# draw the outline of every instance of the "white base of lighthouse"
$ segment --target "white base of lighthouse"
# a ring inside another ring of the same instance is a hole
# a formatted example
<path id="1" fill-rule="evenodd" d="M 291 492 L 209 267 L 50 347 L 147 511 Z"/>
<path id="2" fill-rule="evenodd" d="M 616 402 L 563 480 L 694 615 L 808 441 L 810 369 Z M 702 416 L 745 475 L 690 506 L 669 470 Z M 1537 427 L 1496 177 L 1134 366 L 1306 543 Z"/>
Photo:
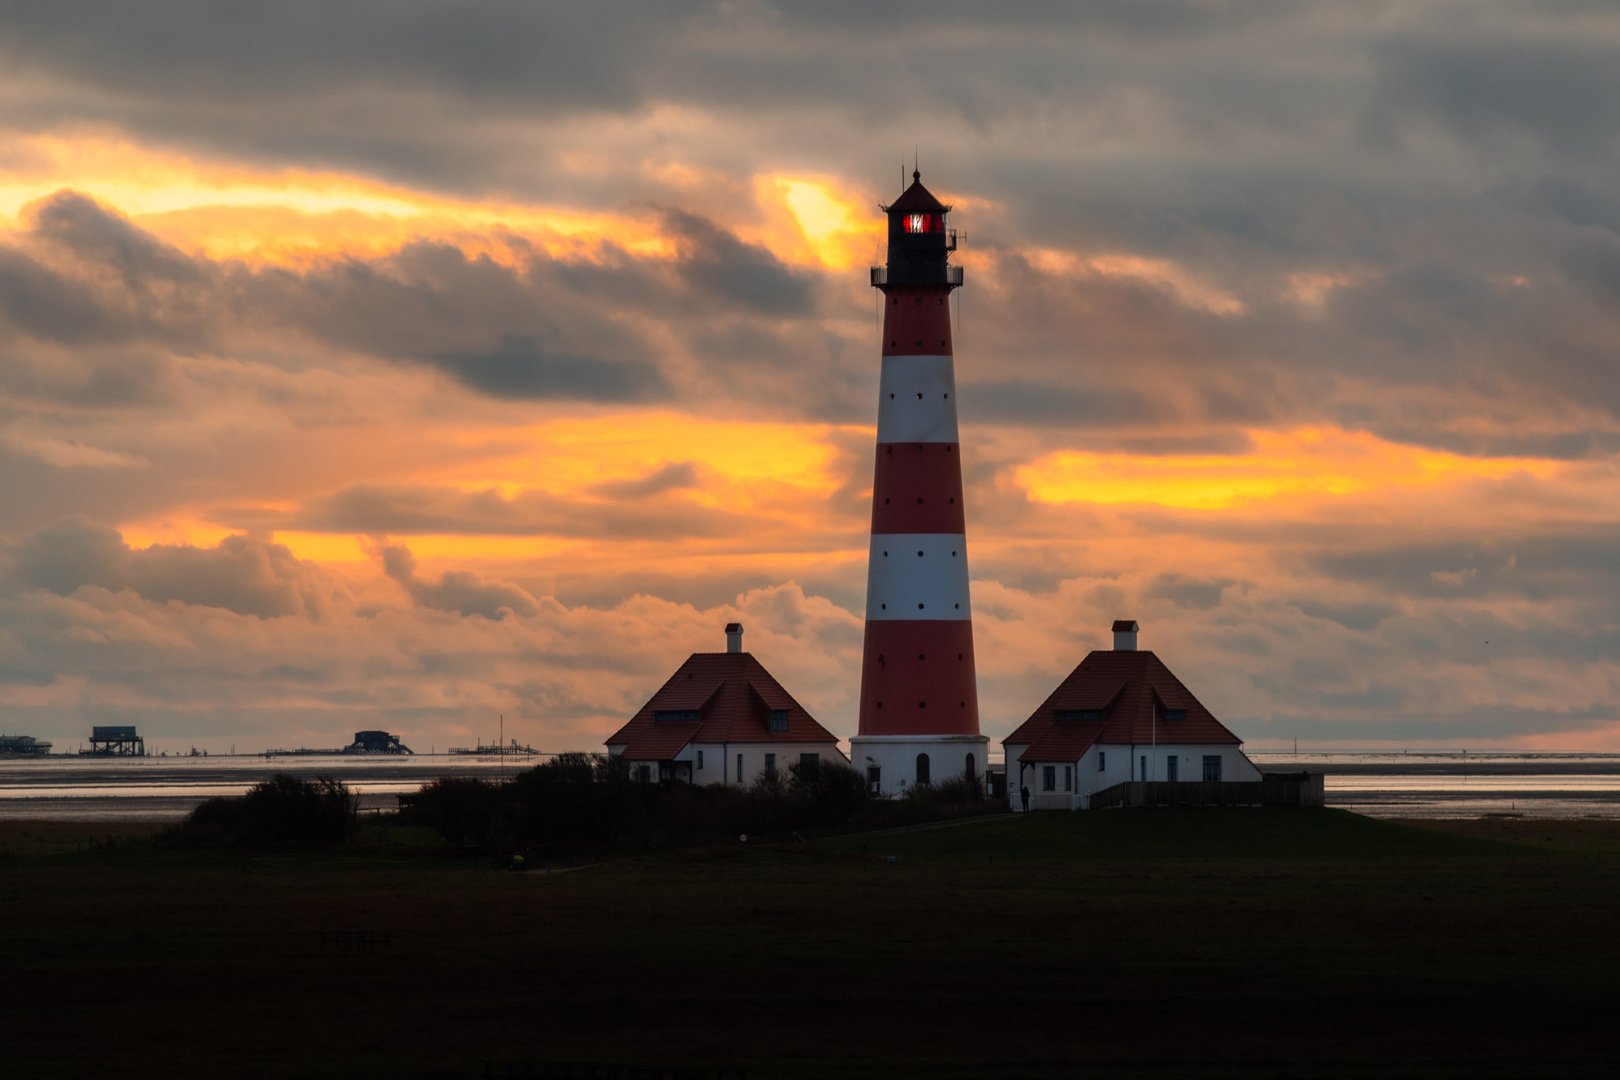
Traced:
<path id="1" fill-rule="evenodd" d="M 866 778 L 869 792 L 881 796 L 902 795 L 920 782 L 937 785 L 949 780 L 971 776 L 983 782 L 987 761 L 989 738 L 982 735 L 921 735 L 857 736 L 850 738 L 851 765 Z"/>

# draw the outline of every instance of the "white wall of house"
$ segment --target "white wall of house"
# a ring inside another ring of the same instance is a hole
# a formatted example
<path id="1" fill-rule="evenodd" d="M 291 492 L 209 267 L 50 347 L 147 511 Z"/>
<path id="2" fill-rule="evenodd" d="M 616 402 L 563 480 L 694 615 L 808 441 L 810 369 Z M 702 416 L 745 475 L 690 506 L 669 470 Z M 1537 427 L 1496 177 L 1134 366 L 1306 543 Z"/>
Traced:
<path id="1" fill-rule="evenodd" d="M 715 784 L 736 785 L 739 781 L 738 765 L 740 756 L 742 781 L 746 786 L 754 783 L 766 770 L 768 756 L 773 755 L 775 768 L 785 777 L 790 766 L 800 761 L 803 754 L 816 754 L 822 763 L 848 765 L 848 759 L 839 751 L 836 742 L 829 741 L 824 743 L 690 743 L 673 759 L 691 765 L 692 783 L 699 785 Z M 636 762 L 627 759 L 633 774 Z M 652 763 L 655 779 L 657 775 L 656 763 Z"/>
<path id="2" fill-rule="evenodd" d="M 927 754 L 929 781 L 934 784 L 963 776 L 966 770 L 968 754 L 973 756 L 975 774 L 983 781 L 988 758 L 989 738 L 981 735 L 921 735 L 917 736 L 856 736 L 851 739 L 850 764 L 865 778 L 875 766 L 879 771 L 878 795 L 890 796 L 900 795 L 916 784 L 919 754 Z"/>
<path id="3" fill-rule="evenodd" d="M 1262 775 L 1237 745 L 1225 744 L 1160 744 L 1156 746 L 1137 744 L 1133 753 L 1130 747 L 1109 747 L 1103 749 L 1116 749 L 1129 757 L 1133 772 L 1123 778 L 1132 780 L 1165 781 L 1172 779 L 1170 758 L 1177 759 L 1174 779 L 1182 782 L 1204 780 L 1203 763 L 1205 756 L 1219 757 L 1220 761 L 1220 779 L 1224 781 L 1258 781 Z"/>
<path id="4" fill-rule="evenodd" d="M 752 785 L 766 772 L 767 756 L 774 756 L 774 766 L 778 774 L 786 779 L 790 766 L 800 761 L 803 754 L 816 754 L 823 764 L 848 764 L 848 760 L 839 751 L 835 742 L 823 743 L 756 743 L 703 746 L 706 767 L 712 757 L 715 762 L 724 761 L 724 771 L 711 767 L 695 781 L 699 783 L 720 783 L 731 785 L 739 783 L 738 763 L 741 758 L 741 783 Z"/>
<path id="5" fill-rule="evenodd" d="M 1261 773 L 1238 747 L 1230 744 L 1187 744 L 1155 745 L 1103 744 L 1091 746 L 1078 762 L 1044 761 L 1020 766 L 1019 759 L 1029 746 L 1007 744 L 1008 806 L 1017 811 L 1021 805 L 1020 787 L 1027 785 L 1031 793 L 1030 810 L 1083 809 L 1093 792 L 1128 781 L 1171 779 L 1171 758 L 1176 759 L 1175 779 L 1182 781 L 1202 781 L 1204 756 L 1220 757 L 1222 781 L 1253 781 L 1261 779 Z M 1073 768 L 1066 787 L 1066 769 Z M 1051 768 L 1049 789 L 1047 770 Z"/>

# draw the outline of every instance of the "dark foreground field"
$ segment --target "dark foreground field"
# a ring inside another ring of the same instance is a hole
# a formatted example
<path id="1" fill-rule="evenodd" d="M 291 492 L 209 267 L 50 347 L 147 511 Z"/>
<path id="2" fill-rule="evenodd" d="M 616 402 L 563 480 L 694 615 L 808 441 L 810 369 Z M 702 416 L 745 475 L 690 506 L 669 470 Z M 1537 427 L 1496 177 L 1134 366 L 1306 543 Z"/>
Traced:
<path id="1" fill-rule="evenodd" d="M 1507 820 L 1405 826 L 1332 811 L 1180 811 L 1010 816 L 930 831 L 672 853 L 555 873 L 509 873 L 393 840 L 335 854 L 246 857 L 158 849 L 133 837 L 19 822 L 0 825 L 0 910 L 5 916 L 0 1074 L 9 1076 L 458 1077 L 546 1075 L 547 1066 L 607 1064 L 743 1071 L 750 1077 L 937 1076 L 1608 1076 L 1620 1069 L 1612 1032 L 1620 973 L 1620 829 L 1612 824 Z"/>

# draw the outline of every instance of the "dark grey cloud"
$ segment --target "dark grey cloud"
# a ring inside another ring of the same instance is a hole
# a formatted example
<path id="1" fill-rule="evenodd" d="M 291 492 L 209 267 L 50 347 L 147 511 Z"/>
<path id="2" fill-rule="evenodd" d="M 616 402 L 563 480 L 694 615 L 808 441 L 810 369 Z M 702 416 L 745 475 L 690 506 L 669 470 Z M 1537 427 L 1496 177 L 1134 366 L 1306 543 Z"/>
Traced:
<path id="1" fill-rule="evenodd" d="M 0 318 L 21 331 L 42 339 L 67 344 L 95 343 L 123 339 L 129 332 L 126 320 L 102 307 L 81 284 L 43 265 L 21 252 L 0 247 Z"/>
<path id="2" fill-rule="evenodd" d="M 544 353 L 532 338 L 513 334 L 495 351 L 425 356 L 424 362 L 442 371 L 469 388 L 494 397 L 513 400 L 562 399 L 608 402 L 625 402 L 664 398 L 669 390 L 658 368 L 649 363 L 617 362 L 584 357 Z"/>
<path id="3" fill-rule="evenodd" d="M 117 530 L 82 519 L 65 520 L 22 539 L 12 548 L 11 585 L 18 589 L 42 589 L 65 596 L 87 586 L 115 591 L 130 590 L 149 601 L 214 607 L 265 619 L 286 616 L 321 617 L 341 588 L 315 565 L 296 559 L 286 547 L 241 536 L 228 537 L 213 549 L 164 544 L 137 550 L 129 548 Z"/>
<path id="4" fill-rule="evenodd" d="M 71 253 L 75 258 L 116 273 L 129 291 L 149 296 L 153 284 L 195 284 L 202 276 L 194 262 L 177 248 L 163 242 L 83 194 L 63 189 L 35 206 L 31 219 L 31 233 L 42 241 Z"/>
<path id="5" fill-rule="evenodd" d="M 417 576 L 413 554 L 403 545 L 382 545 L 380 551 L 385 573 L 408 593 L 416 603 L 436 610 L 500 620 L 508 615 L 532 616 L 540 609 L 536 599 L 517 586 L 502 582 L 491 582 L 472 572 L 448 570 L 442 573 L 437 581 L 423 581 Z"/>
<path id="6" fill-rule="evenodd" d="M 1485 541 L 1454 540 L 1367 547 L 1358 551 L 1313 554 L 1309 564 L 1334 580 L 1359 582 L 1391 596 L 1435 598 L 1469 597 L 1479 599 L 1513 596 L 1528 600 L 1570 599 L 1592 604 L 1620 599 L 1620 550 L 1608 528 L 1566 527 L 1562 534 L 1548 532 L 1527 536 L 1496 535 Z"/>
<path id="7" fill-rule="evenodd" d="M 690 462 L 671 462 L 641 477 L 629 480 L 605 482 L 590 488 L 591 493 L 605 498 L 636 500 L 698 486 L 699 480 L 696 466 Z"/>
<path id="8" fill-rule="evenodd" d="M 1234 578 L 1202 578 L 1176 573 L 1158 575 L 1146 587 L 1143 593 L 1144 598 L 1151 600 L 1164 600 L 1178 607 L 1206 610 L 1219 606 L 1227 589 L 1240 583 Z"/>
<path id="9" fill-rule="evenodd" d="M 701 216 L 668 207 L 663 212 L 664 227 L 677 240 L 679 273 L 691 287 L 708 293 L 730 305 L 769 315 L 804 315 L 810 310 L 812 295 L 809 278 L 789 268 L 763 247 L 746 243 Z"/>
<path id="10" fill-rule="evenodd" d="M 685 339 L 704 363 L 687 369 L 687 390 L 712 400 L 751 386 L 780 413 L 829 395 L 825 388 L 810 396 L 786 388 L 805 349 L 804 335 L 781 321 L 784 313 L 809 316 L 813 280 L 698 216 L 669 208 L 660 212 L 686 246 L 675 267 L 608 249 L 601 262 L 558 262 L 514 239 L 527 264 L 508 266 L 443 243 L 415 242 L 378 258 L 335 258 L 303 268 L 257 267 L 185 254 L 80 194 L 64 190 L 34 206 L 22 245 L 0 244 L 0 348 L 9 323 L 21 359 L 0 371 L 0 391 L 81 404 L 151 400 L 166 364 L 162 353 L 231 352 L 249 343 L 255 358 L 294 369 L 346 363 L 331 350 L 433 368 L 474 392 L 503 400 L 656 401 L 681 396 L 666 370 L 675 364 L 667 344 Z M 726 376 L 751 366 L 774 372 L 770 386 Z M 623 318 L 627 301 L 646 321 Z M 810 348 L 825 351 L 827 339 L 818 335 Z M 657 332 L 667 345 L 656 348 L 647 334 Z"/>
<path id="11" fill-rule="evenodd" d="M 1035 380 L 963 382 L 960 391 L 962 418 L 996 422 L 1057 424 L 1079 428 L 1099 425 L 1114 427 L 1161 422 L 1175 418 L 1175 409 L 1171 403 L 1144 388 L 1110 387 L 1070 388 L 1057 383 L 1059 375 L 1043 383 Z"/>
<path id="12" fill-rule="evenodd" d="M 1612 42 L 1581 39 L 1571 18 L 1569 37 L 1553 41 L 1483 29 L 1473 34 L 1448 34 L 1389 43 L 1381 49 L 1383 105 L 1391 115 L 1426 117 L 1465 139 L 1509 149 L 1516 140 L 1533 140 L 1560 154 L 1577 157 L 1614 155 L 1620 122 L 1610 104 L 1620 97 L 1620 71 L 1613 62 Z"/>
<path id="13" fill-rule="evenodd" d="M 1343 604 L 1333 604 L 1311 600 L 1299 600 L 1294 603 L 1301 612 L 1311 617 L 1335 623 L 1347 629 L 1364 632 L 1373 630 L 1385 620 L 1394 617 L 1399 611 L 1394 605 L 1377 603 Z"/>

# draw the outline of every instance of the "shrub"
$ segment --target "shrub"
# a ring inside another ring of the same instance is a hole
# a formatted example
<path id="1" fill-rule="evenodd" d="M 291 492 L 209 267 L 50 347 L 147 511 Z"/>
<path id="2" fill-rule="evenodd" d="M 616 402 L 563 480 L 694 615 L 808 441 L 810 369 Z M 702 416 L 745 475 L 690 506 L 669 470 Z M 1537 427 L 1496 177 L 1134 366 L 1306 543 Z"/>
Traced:
<path id="1" fill-rule="evenodd" d="M 287 774 L 278 774 L 254 786 L 243 796 L 210 799 L 199 805 L 167 836 L 170 841 L 189 846 L 206 845 L 257 848 L 278 846 L 319 847 L 342 843 L 353 831 L 357 821 L 357 799 L 339 780 L 323 777 L 307 779 Z"/>
<path id="2" fill-rule="evenodd" d="M 402 823 L 425 825 L 434 829 L 455 847 L 482 845 L 489 840 L 497 824 L 505 815 L 503 786 L 475 778 L 459 777 L 441 777 L 423 786 L 401 811 Z"/>
<path id="3" fill-rule="evenodd" d="M 867 786 L 863 777 L 854 769 L 839 762 L 825 763 L 818 761 L 796 763 L 790 766 L 790 790 L 801 805 L 801 816 L 810 827 L 830 827 L 848 823 L 864 808 L 869 799 Z"/>

